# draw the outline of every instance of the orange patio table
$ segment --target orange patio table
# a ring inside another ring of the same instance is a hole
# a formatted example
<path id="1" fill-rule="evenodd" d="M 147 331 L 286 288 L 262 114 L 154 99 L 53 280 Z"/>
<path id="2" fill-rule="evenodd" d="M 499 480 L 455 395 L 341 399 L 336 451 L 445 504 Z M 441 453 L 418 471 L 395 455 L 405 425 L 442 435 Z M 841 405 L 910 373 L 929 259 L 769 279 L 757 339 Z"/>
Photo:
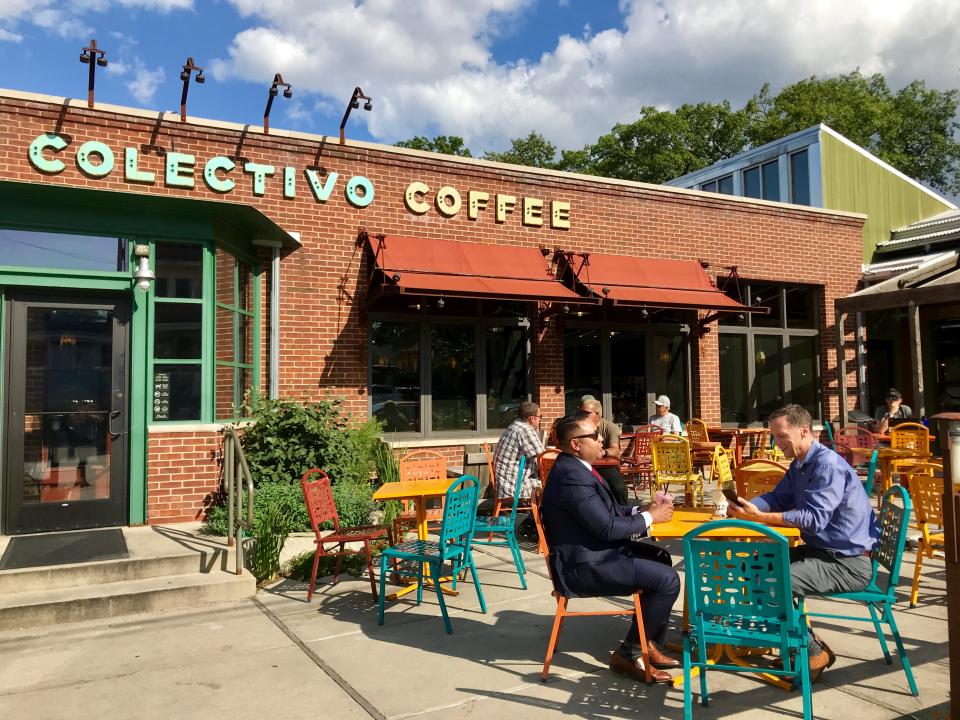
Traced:
<path id="1" fill-rule="evenodd" d="M 659 539 L 670 538 L 682 538 L 685 534 L 707 522 L 719 519 L 713 515 L 712 509 L 704 509 L 675 510 L 671 521 L 666 523 L 655 523 L 650 529 L 649 533 L 651 537 Z M 709 660 L 714 663 L 726 655 L 730 662 L 745 667 L 754 667 L 744 660 L 751 654 L 729 645 L 715 646 Z M 728 527 L 703 533 L 701 537 L 721 539 L 764 537 L 758 533 L 741 529 Z M 800 532 L 798 528 L 783 526 L 770 526 L 775 530 L 786 537 L 793 545 L 800 540 Z M 792 690 L 792 685 L 772 675 L 758 673 L 759 677 L 785 690 Z M 684 591 L 683 621 L 685 628 L 688 624 L 687 605 L 687 597 Z M 684 677 L 678 676 L 673 681 L 674 687 L 682 687 Z M 766 654 L 765 649 L 760 654 Z"/>
<path id="2" fill-rule="evenodd" d="M 428 525 L 426 515 L 426 499 L 444 496 L 453 481 L 449 478 L 442 479 L 428 479 L 386 483 L 380 486 L 373 495 L 373 499 L 378 501 L 408 499 L 414 501 L 416 514 L 418 539 L 428 540 Z M 413 583 L 388 596 L 391 601 L 415 589 L 417 585 Z M 459 592 L 446 588 L 442 588 L 445 593 L 455 595 Z M 430 583 L 425 577 L 424 584 Z"/>

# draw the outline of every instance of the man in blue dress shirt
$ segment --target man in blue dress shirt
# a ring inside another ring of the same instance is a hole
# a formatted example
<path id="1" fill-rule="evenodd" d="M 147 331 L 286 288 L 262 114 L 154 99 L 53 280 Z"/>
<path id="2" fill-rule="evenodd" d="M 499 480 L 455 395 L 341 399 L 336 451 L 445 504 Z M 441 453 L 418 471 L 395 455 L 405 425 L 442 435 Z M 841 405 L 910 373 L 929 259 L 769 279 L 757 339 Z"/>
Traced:
<path id="1" fill-rule="evenodd" d="M 789 404 L 769 415 L 770 431 L 787 458 L 792 460 L 787 473 L 773 490 L 750 501 L 740 498 L 742 509 L 730 504 L 729 514 L 739 519 L 799 528 L 804 544 L 791 549 L 791 579 L 794 592 L 803 596 L 859 591 L 866 587 L 872 575 L 871 553 L 879 535 L 875 514 L 861 482 L 853 469 L 840 455 L 820 444 L 811 434 L 812 418 L 807 410 L 797 404 Z M 835 655 L 811 630 L 810 651 L 811 680 L 816 679 L 825 668 L 833 664 Z"/>

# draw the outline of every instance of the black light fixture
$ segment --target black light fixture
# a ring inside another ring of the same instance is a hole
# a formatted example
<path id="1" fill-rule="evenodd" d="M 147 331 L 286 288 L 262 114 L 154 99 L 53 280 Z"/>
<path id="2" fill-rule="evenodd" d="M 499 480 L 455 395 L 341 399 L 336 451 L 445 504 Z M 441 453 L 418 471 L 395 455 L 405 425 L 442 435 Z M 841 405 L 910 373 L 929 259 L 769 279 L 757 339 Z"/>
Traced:
<path id="1" fill-rule="evenodd" d="M 372 111 L 372 98 L 364 94 L 361 88 L 358 86 L 353 89 L 352 96 L 347 106 L 340 125 L 340 144 L 345 144 L 345 135 L 344 130 L 348 119 L 352 109 L 360 109 L 360 104 L 359 100 L 362 99 L 366 101 L 363 106 L 364 111 Z"/>
<path id="2" fill-rule="evenodd" d="M 192 57 L 188 57 L 185 64 L 183 65 L 180 77 L 183 83 L 180 107 L 180 117 L 182 122 L 186 121 L 186 106 L 189 88 L 190 79 L 193 72 L 196 72 L 196 83 L 201 84 L 205 83 L 204 68 L 196 65 Z"/>
<path id="3" fill-rule="evenodd" d="M 89 46 L 83 48 L 79 59 L 81 63 L 89 65 L 88 78 L 88 107 L 93 109 L 94 103 L 95 70 L 97 66 L 102 67 L 106 67 L 108 63 L 105 57 L 105 51 L 99 48 L 95 39 L 91 39 Z"/>
<path id="4" fill-rule="evenodd" d="M 269 134 L 269 115 L 271 111 L 274 98 L 279 94 L 279 88 L 284 87 L 283 96 L 288 99 L 292 97 L 292 85 L 284 81 L 281 73 L 276 73 L 273 81 L 268 93 L 268 98 L 264 112 L 263 125 L 264 134 Z"/>

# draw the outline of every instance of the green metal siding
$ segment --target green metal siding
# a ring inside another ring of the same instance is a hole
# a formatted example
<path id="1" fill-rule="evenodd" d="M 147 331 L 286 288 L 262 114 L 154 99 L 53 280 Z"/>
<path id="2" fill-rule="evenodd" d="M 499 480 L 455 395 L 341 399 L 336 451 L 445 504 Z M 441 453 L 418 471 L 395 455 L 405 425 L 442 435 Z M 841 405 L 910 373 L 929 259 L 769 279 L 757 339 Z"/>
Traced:
<path id="1" fill-rule="evenodd" d="M 845 144 L 828 133 L 820 131 L 823 190 L 823 204 L 825 208 L 864 213 L 868 216 L 863 228 L 863 256 L 865 262 L 870 262 L 879 241 L 888 239 L 892 230 L 948 210 L 950 206 Z"/>

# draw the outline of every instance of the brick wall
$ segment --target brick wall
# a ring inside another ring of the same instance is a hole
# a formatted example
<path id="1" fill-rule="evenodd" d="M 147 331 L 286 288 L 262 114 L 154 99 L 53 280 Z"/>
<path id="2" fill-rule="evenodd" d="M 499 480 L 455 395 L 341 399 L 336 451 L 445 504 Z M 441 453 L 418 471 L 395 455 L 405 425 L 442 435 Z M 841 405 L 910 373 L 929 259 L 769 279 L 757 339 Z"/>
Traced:
<path id="1" fill-rule="evenodd" d="M 157 121 L 157 114 L 99 110 L 24 97 L 10 96 L 0 98 L 0 178 L 251 204 L 286 230 L 299 232 L 303 248 L 285 252 L 281 265 L 280 394 L 286 396 L 317 399 L 328 395 L 344 397 L 348 411 L 365 418 L 368 404 L 366 322 L 363 308 L 366 270 L 363 252 L 355 242 L 360 226 L 372 233 L 399 234 L 495 245 L 556 246 L 579 251 L 708 261 L 713 268 L 735 264 L 743 278 L 818 285 L 823 288 L 821 370 L 829 415 L 838 412 L 833 301 L 855 290 L 861 268 L 861 218 L 652 186 L 584 178 L 356 144 L 342 146 L 323 137 L 277 132 L 268 136 L 234 126 Z M 536 327 L 534 378 L 545 426 L 563 411 L 562 338 L 555 325 Z M 719 421 L 718 343 L 715 324 L 693 353 L 694 412 L 709 421 Z M 230 173 L 237 187 L 223 196 L 210 190 L 202 180 L 203 163 L 215 155 L 241 155 L 251 162 L 275 165 L 277 174 L 267 179 L 264 196 L 254 195 L 252 177 L 239 167 Z M 416 179 L 429 185 L 428 203 L 439 186 L 454 186 L 465 199 L 458 215 L 446 219 L 434 207 L 424 215 L 411 214 L 403 205 L 404 188 Z M 525 226 L 520 222 L 523 196 L 570 202 L 570 230 Z M 63 173 L 47 177 L 27 163 L 28 144 L 43 131 L 71 138 L 71 146 L 56 155 L 67 164 Z M 141 151 L 145 143 L 197 156 L 194 189 L 165 187 L 162 156 Z M 111 146 L 118 164 L 107 178 L 86 177 L 73 162 L 78 145 L 94 138 Z M 356 174 L 371 179 L 377 195 L 368 208 L 354 208 L 344 197 L 345 183 Z M 158 174 L 153 186 L 124 181 L 122 156 L 126 146 L 140 149 L 140 168 Z M 340 173 L 336 188 L 324 204 L 314 199 L 302 170 L 316 167 L 321 182 L 332 172 Z M 494 197 L 497 192 L 518 197 L 517 209 L 503 224 L 494 221 Z M 467 190 L 489 192 L 491 202 L 475 221 L 466 217 Z M 296 167 L 296 199 L 283 198 L 284 166 Z M 165 433 L 150 437 L 151 458 L 160 461 L 165 442 L 181 439 Z M 201 501 L 205 486 L 184 488 L 184 503 Z M 852 343 L 847 347 L 850 386 L 855 381 Z M 151 490 L 160 475 L 166 475 L 150 463 Z M 203 477 L 212 478 L 216 467 L 208 461 Z M 264 383 L 268 335 L 264 333 Z"/>
<path id="2" fill-rule="evenodd" d="M 222 437 L 218 432 L 189 432 L 177 433 L 150 433 L 148 441 L 148 457 L 147 516 L 149 524 L 202 520 L 219 488 L 221 471 Z"/>

